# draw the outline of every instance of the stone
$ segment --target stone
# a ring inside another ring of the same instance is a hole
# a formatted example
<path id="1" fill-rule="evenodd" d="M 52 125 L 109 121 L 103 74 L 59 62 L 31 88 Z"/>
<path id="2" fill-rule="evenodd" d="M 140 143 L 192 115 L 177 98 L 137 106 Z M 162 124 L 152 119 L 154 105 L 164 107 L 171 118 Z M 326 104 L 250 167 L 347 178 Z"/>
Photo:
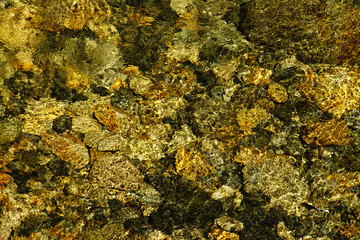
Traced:
<path id="1" fill-rule="evenodd" d="M 30 23 L 35 17 L 37 13 L 36 9 L 29 6 L 20 5 L 6 10 L 1 12 L 0 19 L 0 41 L 4 44 L 6 48 L 13 49 L 18 49 L 20 48 L 27 53 L 27 57 L 31 58 L 32 53 L 45 39 L 45 34 L 38 29 L 34 28 L 34 25 Z"/>
<path id="2" fill-rule="evenodd" d="M 256 106 L 256 107 L 249 109 L 242 109 L 238 110 L 236 117 L 236 119 L 240 128 L 244 133 L 246 135 L 252 134 L 254 132 L 250 129 L 252 128 L 259 124 L 263 123 L 269 119 L 270 118 L 270 114 L 264 109 Z"/>
<path id="3" fill-rule="evenodd" d="M 249 70 L 245 72 L 240 74 L 241 77 L 242 75 L 242 79 L 246 85 L 252 84 L 262 86 L 269 84 L 271 81 L 271 79 L 272 71 L 264 68 L 258 67 L 250 67 L 250 69 Z"/>
<path id="4" fill-rule="evenodd" d="M 65 103 L 58 102 L 54 99 L 45 99 L 45 98 L 38 101 L 32 100 L 33 101 L 28 101 L 28 105 L 25 111 L 24 118 L 24 123 L 23 132 L 36 135 L 41 135 L 49 130 L 52 126 L 54 120 L 59 117 L 65 114 Z"/>
<path id="5" fill-rule="evenodd" d="M 244 228 L 244 224 L 241 222 L 233 218 L 227 216 L 223 216 L 223 217 L 218 218 L 215 220 L 215 224 L 217 225 L 222 229 L 229 232 L 239 232 L 243 230 Z"/>
<path id="6" fill-rule="evenodd" d="M 177 173 L 183 177 L 184 179 L 192 181 L 198 181 L 203 177 L 208 175 L 214 172 L 214 171 L 213 167 L 207 164 L 206 160 L 204 155 L 199 152 L 195 150 L 190 150 L 190 151 L 183 149 L 178 149 L 175 156 L 176 162 L 175 161 L 176 169 Z"/>
<path id="7" fill-rule="evenodd" d="M 62 115 L 53 120 L 53 124 L 52 128 L 55 132 L 61 134 L 59 133 L 63 133 L 67 130 L 70 130 L 72 127 L 72 118 L 67 115 Z"/>
<path id="8" fill-rule="evenodd" d="M 311 123 L 305 126 L 302 132 L 301 136 L 304 141 L 308 144 L 313 145 L 327 146 L 328 145 L 349 145 L 351 136 L 348 128 L 344 120 L 333 119 L 325 122 L 319 122 Z"/>
<path id="9" fill-rule="evenodd" d="M 139 170 L 125 157 L 121 155 L 108 153 L 104 153 L 104 154 L 97 156 L 90 170 L 90 181 L 98 184 L 103 187 L 114 188 L 116 189 L 130 191 L 139 190 L 143 182 L 143 177 Z"/>
<path id="10" fill-rule="evenodd" d="M 46 133 L 41 136 L 41 140 L 51 149 L 53 153 L 66 162 L 70 163 L 76 168 L 83 168 L 89 163 L 90 159 L 89 155 L 88 150 L 83 142 L 78 138 L 69 134 L 65 133 L 64 134 Z"/>
<path id="11" fill-rule="evenodd" d="M 51 31 L 57 31 L 62 28 L 67 27 L 65 28 L 77 30 L 81 29 L 92 21 L 99 22 L 105 19 L 111 12 L 109 7 L 105 1 L 96 1 L 92 0 L 90 1 L 80 0 L 75 2 L 68 0 L 59 2 L 55 1 L 50 3 L 44 2 L 40 12 L 42 19 L 41 23 L 46 30 Z"/>
<path id="12" fill-rule="evenodd" d="M 17 118 L 5 118 L 7 119 L 0 120 L 0 145 L 9 143 L 17 139 L 17 136 L 18 138 L 20 134 L 22 129 L 22 122 Z"/>
<path id="13" fill-rule="evenodd" d="M 11 177 L 7 174 L 0 171 L 0 190 L 4 189 L 6 186 L 6 184 L 11 182 Z"/>
<path id="14" fill-rule="evenodd" d="M 194 64 L 198 63 L 199 57 L 199 46 L 195 44 L 186 44 L 182 45 L 175 45 L 169 48 L 167 52 L 167 56 L 170 61 L 175 62 L 184 62 L 188 61 Z"/>
<path id="15" fill-rule="evenodd" d="M 197 31 L 202 29 L 202 27 L 201 27 L 198 15 L 193 13 L 187 13 L 187 12 L 179 15 L 179 17 L 176 22 L 176 27 L 183 30 Z"/>
<path id="16" fill-rule="evenodd" d="M 268 94 L 270 95 L 271 99 L 278 103 L 282 103 L 288 100 L 288 95 L 285 87 L 280 84 L 274 82 L 270 84 L 269 83 L 268 90 Z"/>
<path id="17" fill-rule="evenodd" d="M 309 187 L 302 177 L 299 169 L 292 165 L 296 161 L 293 157 L 284 155 L 267 153 L 265 150 L 259 150 L 253 147 L 243 147 L 237 154 L 233 160 L 245 164 L 243 171 L 246 192 L 255 194 L 261 192 L 269 196 L 270 198 L 270 202 L 267 206 L 268 208 L 275 207 L 279 207 L 285 210 L 287 214 L 292 214 L 299 216 L 306 210 L 302 204 L 309 201 L 310 193 Z"/>
<path id="18" fill-rule="evenodd" d="M 223 185 L 212 194 L 211 198 L 215 200 L 224 200 L 228 198 L 233 196 L 235 194 L 235 190 L 229 186 Z"/>
<path id="19" fill-rule="evenodd" d="M 238 67 L 241 63 L 239 59 L 234 58 L 229 61 L 224 62 L 224 63 L 217 66 L 212 70 L 216 78 L 226 87 L 230 87 L 234 85 L 233 78 L 235 76 L 235 72 Z"/>
<path id="20" fill-rule="evenodd" d="M 128 78 L 129 88 L 131 89 L 137 94 L 144 96 L 146 92 L 148 92 L 150 88 L 154 86 L 154 84 L 150 78 L 145 77 L 140 74 L 135 75 L 137 76 L 133 76 Z"/>
<path id="21" fill-rule="evenodd" d="M 239 235 L 235 234 L 237 233 L 232 233 L 224 230 L 215 228 L 209 233 L 217 240 L 240 240 Z"/>
<path id="22" fill-rule="evenodd" d="M 66 86 L 70 88 L 71 89 L 75 89 L 78 93 L 82 93 L 83 92 L 90 87 L 90 83 L 91 81 L 89 77 L 88 76 L 77 69 L 73 67 L 68 66 L 63 68 L 66 73 L 67 77 Z"/>
<path id="23" fill-rule="evenodd" d="M 193 133 L 191 129 L 188 125 L 185 124 L 181 126 L 181 129 L 176 131 L 173 135 L 171 140 L 168 144 L 168 149 L 167 153 L 172 154 L 177 151 L 177 150 L 182 148 L 187 149 L 194 147 L 197 140 L 197 138 Z"/>
<path id="24" fill-rule="evenodd" d="M 103 124 L 108 127 L 109 130 L 119 134 L 123 136 L 129 136 L 134 128 L 137 128 L 139 123 L 139 119 L 121 110 L 114 107 L 109 104 L 99 104 L 95 106 L 94 114 L 97 119 Z"/>
<path id="25" fill-rule="evenodd" d="M 101 130 L 101 126 L 94 118 L 86 116 L 79 116 L 72 118 L 72 130 L 75 131 L 82 133 L 96 132 Z"/>
<path id="26" fill-rule="evenodd" d="M 307 81 L 302 83 L 299 88 L 302 94 L 311 102 L 317 105 L 322 111 L 332 113 L 335 118 L 340 118 L 345 112 L 356 109 L 360 104 L 360 75 L 357 70 L 348 67 L 338 66 L 335 67 L 325 66 L 321 73 L 316 75 L 309 73 Z"/>
<path id="27" fill-rule="evenodd" d="M 129 150 L 129 139 L 108 131 L 91 131 L 86 133 L 85 134 L 84 143 L 88 146 L 99 150 L 100 151 L 115 151 L 128 152 Z"/>
<path id="28" fill-rule="evenodd" d="M 187 12 L 187 7 L 192 5 L 193 4 L 193 0 L 171 0 L 170 5 L 170 6 L 177 14 L 181 14 Z"/>
<path id="29" fill-rule="evenodd" d="M 129 148 L 128 157 L 132 159 L 137 159 L 141 161 L 146 165 L 149 167 L 154 166 L 154 162 L 155 163 L 165 156 L 164 152 L 163 151 L 163 145 L 157 141 L 153 141 L 141 139 L 131 139 L 128 144 Z"/>

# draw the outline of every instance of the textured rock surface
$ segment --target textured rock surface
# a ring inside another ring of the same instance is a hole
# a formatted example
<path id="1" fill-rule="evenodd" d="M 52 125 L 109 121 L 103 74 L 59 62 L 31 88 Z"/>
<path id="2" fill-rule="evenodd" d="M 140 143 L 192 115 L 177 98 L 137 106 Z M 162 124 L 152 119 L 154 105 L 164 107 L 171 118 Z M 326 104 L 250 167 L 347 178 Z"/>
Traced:
<path id="1" fill-rule="evenodd" d="M 354 240 L 360 238 L 360 156 L 360 87 L 359 83 L 360 31 L 360 1 L 356 0 L 63 0 L 2 0 L 0 7 L 0 239 L 58 239 L 62 240 L 159 239 L 173 240 L 210 239 L 272 240 L 277 239 L 312 240 Z"/>
<path id="2" fill-rule="evenodd" d="M 341 120 L 334 119 L 324 122 L 311 123 L 305 126 L 304 131 L 302 135 L 302 138 L 307 144 L 324 146 L 329 145 L 349 145 L 350 141 L 350 133 L 345 122 Z"/>

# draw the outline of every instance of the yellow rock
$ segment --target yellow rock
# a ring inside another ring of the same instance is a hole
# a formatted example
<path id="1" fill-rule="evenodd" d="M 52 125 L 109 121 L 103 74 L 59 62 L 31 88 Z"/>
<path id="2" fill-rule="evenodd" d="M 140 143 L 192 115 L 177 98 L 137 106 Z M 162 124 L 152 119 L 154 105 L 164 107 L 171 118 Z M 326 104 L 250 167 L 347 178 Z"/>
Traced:
<path id="1" fill-rule="evenodd" d="M 6 48 L 15 49 L 19 49 L 33 51 L 37 48 L 42 41 L 45 40 L 45 35 L 39 30 L 34 28 L 32 21 L 36 14 L 36 9 L 28 6 L 17 6 L 1 12 L 0 15 L 0 42 L 2 42 Z"/>
<path id="2" fill-rule="evenodd" d="M 217 240 L 240 240 L 239 235 L 238 235 L 234 233 L 228 232 L 224 230 L 216 228 L 209 233 Z"/>
<path id="3" fill-rule="evenodd" d="M 167 52 L 167 56 L 170 61 L 177 62 L 184 62 L 188 61 L 194 64 L 198 63 L 199 57 L 199 52 L 200 54 L 199 48 L 201 48 L 197 45 L 193 44 L 186 44 L 182 45 L 175 45 L 170 47 Z"/>
<path id="4" fill-rule="evenodd" d="M 46 132 L 50 129 L 52 125 L 52 121 L 56 118 L 64 114 L 65 114 L 65 103 L 59 102 L 54 99 L 42 99 L 38 101 L 33 100 L 28 102 L 28 105 L 25 111 L 24 118 L 24 123 L 23 132 L 36 135 L 41 135 Z"/>
<path id="5" fill-rule="evenodd" d="M 255 108 L 249 109 L 242 109 L 238 112 L 236 117 L 240 130 L 244 131 L 245 136 L 253 133 L 251 129 L 251 128 L 256 126 L 256 125 L 265 121 L 269 119 L 270 118 L 270 114 L 264 109 L 256 106 Z"/>
<path id="6" fill-rule="evenodd" d="M 288 100 L 288 95 L 285 87 L 280 84 L 274 82 L 270 84 L 268 90 L 268 94 L 270 95 L 271 99 L 275 101 L 275 102 L 282 103 Z"/>
<path id="7" fill-rule="evenodd" d="M 251 67 L 249 71 L 243 76 L 244 83 L 247 85 L 251 84 L 263 86 L 270 83 L 271 81 L 271 79 L 272 71 L 264 68 L 258 67 Z"/>
<path id="8" fill-rule="evenodd" d="M 102 186 L 124 190 L 138 190 L 143 183 L 143 177 L 140 172 L 128 159 L 123 156 L 109 153 L 105 153 L 97 156 L 91 168 L 90 173 L 90 180 L 97 183 Z"/>
<path id="9" fill-rule="evenodd" d="M 109 104 L 103 103 L 105 104 L 99 104 L 95 106 L 94 114 L 97 119 L 103 124 L 109 128 L 109 130 L 118 133 L 123 136 L 127 136 L 131 134 L 131 130 L 137 128 L 139 123 L 139 119 L 130 115 L 130 114 L 124 112 L 119 109 L 117 109 Z"/>
<path id="10" fill-rule="evenodd" d="M 319 122 L 313 123 L 306 125 L 302 135 L 303 140 L 308 144 L 313 145 L 318 145 L 322 146 L 331 145 L 348 145 L 350 142 L 350 133 L 345 121 L 343 120 L 334 119 L 324 122 Z"/>
<path id="11" fill-rule="evenodd" d="M 197 181 L 201 179 L 200 178 L 210 174 L 214 172 L 214 168 L 209 165 L 206 162 L 205 156 L 199 152 L 195 150 L 193 150 L 189 151 L 182 148 L 177 151 L 175 156 L 176 160 L 176 169 L 177 173 L 181 175 L 184 179 L 193 181 Z"/>
<path id="12" fill-rule="evenodd" d="M 300 85 L 300 90 L 307 99 L 315 104 L 323 111 L 332 113 L 336 118 L 340 118 L 344 112 L 357 108 L 360 104 L 360 75 L 357 70 L 344 67 L 333 67 L 316 76 L 310 73 L 309 72 L 307 81 Z"/>
<path id="13" fill-rule="evenodd" d="M 175 26 L 180 29 L 185 29 L 193 31 L 197 31 L 203 28 L 200 26 L 200 22 L 197 15 L 193 13 L 189 13 L 185 12 L 187 13 L 182 13 L 177 20 Z"/>
<path id="14" fill-rule="evenodd" d="M 233 59 L 217 66 L 213 69 L 213 72 L 216 78 L 226 87 L 230 87 L 234 85 L 233 81 L 232 81 L 235 74 L 235 72 L 240 63 L 239 59 Z"/>
<path id="15" fill-rule="evenodd" d="M 62 28 L 67 27 L 65 28 L 71 29 L 78 30 L 89 24 L 90 21 L 96 22 L 100 22 L 104 21 L 109 14 L 111 14 L 110 8 L 104 0 L 79 0 L 75 1 L 67 0 L 61 1 L 44 1 L 41 6 L 41 10 L 39 13 L 42 19 L 41 26 L 42 27 L 49 31 L 58 31 Z"/>
<path id="16" fill-rule="evenodd" d="M 83 92 L 90 87 L 90 78 L 86 75 L 82 73 L 78 70 L 75 68 L 69 66 L 64 68 L 67 74 L 67 77 L 66 86 L 70 88 L 70 89 L 74 89 L 79 93 Z"/>
<path id="17" fill-rule="evenodd" d="M 294 214 L 298 216 L 302 215 L 306 210 L 302 204 L 304 202 L 308 201 L 310 194 L 309 187 L 306 182 L 302 177 L 299 169 L 293 165 L 297 161 L 294 157 L 278 154 L 271 154 L 266 152 L 266 150 L 259 150 L 253 147 L 245 147 L 240 150 L 234 158 L 233 161 L 245 164 L 243 171 L 245 184 L 244 188 L 247 193 L 255 193 L 262 192 L 270 197 L 270 202 L 267 206 L 267 208 L 276 207 L 281 207 L 289 214 Z"/>
<path id="18" fill-rule="evenodd" d="M 66 134 L 60 134 L 48 133 L 41 136 L 42 141 L 51 149 L 53 153 L 63 160 L 72 164 L 77 168 L 81 168 L 85 166 L 89 163 L 90 159 L 88 152 L 88 150 L 83 142 L 78 138 L 69 134 L 65 133 Z"/>

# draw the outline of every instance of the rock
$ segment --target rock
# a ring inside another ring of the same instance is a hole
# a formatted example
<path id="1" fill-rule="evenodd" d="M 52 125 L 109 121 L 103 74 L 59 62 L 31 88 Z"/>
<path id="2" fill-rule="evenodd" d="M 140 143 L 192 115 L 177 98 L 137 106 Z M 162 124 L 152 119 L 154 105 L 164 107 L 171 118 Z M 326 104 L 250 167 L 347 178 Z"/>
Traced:
<path id="1" fill-rule="evenodd" d="M 251 194 L 257 194 L 259 191 L 269 196 L 270 200 L 268 207 L 272 207 L 274 206 L 283 208 L 288 214 L 292 214 L 299 216 L 306 210 L 302 205 L 303 202 L 309 201 L 310 191 L 309 187 L 300 174 L 300 170 L 292 165 L 296 160 L 290 156 L 268 153 L 264 150 L 261 151 L 253 147 L 245 147 L 240 150 L 235 157 L 233 161 L 245 164 L 243 171 L 245 184 L 245 191 Z"/>
<path id="2" fill-rule="evenodd" d="M 305 126 L 303 131 L 301 135 L 302 139 L 308 144 L 313 145 L 327 146 L 328 145 L 349 145 L 350 141 L 350 133 L 345 121 L 343 120 L 334 119 L 324 122 L 319 122 L 311 123 Z"/>
<path id="3" fill-rule="evenodd" d="M 231 197 L 235 194 L 235 190 L 229 186 L 223 185 L 212 194 L 211 198 L 215 200 L 223 200 L 227 198 Z"/>
<path id="4" fill-rule="evenodd" d="M 167 56 L 170 61 L 175 62 L 184 62 L 188 61 L 194 64 L 198 63 L 199 57 L 199 46 L 195 44 L 186 44 L 182 45 L 175 45 L 169 48 L 167 52 Z"/>
<path id="5" fill-rule="evenodd" d="M 1 12 L 0 23 L 0 41 L 4 44 L 6 48 L 12 49 L 16 49 L 21 48 L 23 51 L 26 50 L 28 56 L 38 47 L 45 38 L 45 35 L 40 30 L 35 28 L 31 22 L 35 17 L 36 13 L 36 9 L 29 6 L 25 6 L 19 5 L 20 6 L 13 7 L 7 10 Z"/>
<path id="6" fill-rule="evenodd" d="M 163 151 L 163 145 L 160 143 L 156 141 L 145 140 L 141 139 L 131 139 L 128 144 L 129 148 L 129 152 L 126 154 L 132 159 L 137 159 L 141 161 L 149 167 L 154 166 L 154 163 L 158 162 L 161 158 L 165 157 L 165 155 Z"/>
<path id="7" fill-rule="evenodd" d="M 231 218 L 227 216 L 223 216 L 215 220 L 215 224 L 217 224 L 222 229 L 226 231 L 233 232 L 235 231 L 236 232 L 242 231 L 244 227 L 244 224 L 241 222 L 233 218 Z"/>
<path id="8" fill-rule="evenodd" d="M 93 131 L 85 133 L 84 143 L 88 146 L 99 150 L 100 151 L 120 151 L 124 153 L 128 152 L 129 150 L 129 139 L 108 131 Z"/>
<path id="9" fill-rule="evenodd" d="M 119 189 L 120 190 L 132 191 L 133 190 L 139 190 L 141 185 L 143 184 L 143 177 L 139 170 L 135 167 L 132 164 L 126 157 L 117 154 L 105 153 L 104 154 L 97 156 L 95 160 L 93 165 L 90 170 L 90 180 L 95 183 L 99 184 L 100 186 Z"/>
<path id="10" fill-rule="evenodd" d="M 57 133 L 63 133 L 67 130 L 72 128 L 72 118 L 66 115 L 62 115 L 53 120 L 53 124 L 52 129 Z"/>
<path id="11" fill-rule="evenodd" d="M 235 72 L 238 67 L 241 63 L 239 59 L 234 58 L 234 59 L 231 60 L 217 66 L 213 69 L 213 72 L 216 78 L 226 87 L 230 87 L 234 85 L 233 80 L 234 75 L 235 77 Z"/>
<path id="12" fill-rule="evenodd" d="M 80 116 L 72 118 L 72 130 L 75 131 L 83 133 L 96 132 L 101 130 L 101 125 L 93 118 L 86 116 Z"/>
<path id="13" fill-rule="evenodd" d="M 65 27 L 69 29 L 73 29 L 77 30 L 81 29 L 91 21 L 98 22 L 104 20 L 111 11 L 105 1 L 90 1 L 80 0 L 76 2 L 73 2 L 69 0 L 66 0 L 61 2 L 50 2 L 52 3 L 43 2 L 43 7 L 40 12 L 42 19 L 42 24 L 44 28 L 49 31 L 57 31 L 60 29 Z"/>
<path id="14" fill-rule="evenodd" d="M 322 111 L 332 113 L 336 118 L 340 118 L 347 111 L 356 109 L 360 104 L 360 75 L 357 70 L 346 67 L 324 67 L 321 74 L 315 76 L 311 73 L 308 74 L 308 80 L 300 85 L 300 90 L 305 97 L 311 102 L 315 103 Z"/>
<path id="15" fill-rule="evenodd" d="M 251 134 L 254 132 L 250 129 L 257 125 L 266 121 L 270 118 L 270 114 L 264 109 L 256 106 L 255 108 L 247 109 L 241 109 L 237 112 L 236 119 L 240 128 L 240 130 L 244 131 L 244 134 L 247 135 Z"/>
<path id="16" fill-rule="evenodd" d="M 42 99 L 38 101 L 29 101 L 24 116 L 24 125 L 23 132 L 31 134 L 40 135 L 47 132 L 51 127 L 55 119 L 65 114 L 65 104 L 61 102 L 58 102 L 54 99 Z"/>
<path id="17" fill-rule="evenodd" d="M 69 67 L 64 67 L 67 77 L 66 86 L 71 89 L 75 89 L 78 93 L 82 93 L 83 92 L 90 87 L 90 83 L 91 81 L 89 77 L 85 74 L 81 72 L 77 69 L 73 67 L 67 66 Z"/>
<path id="18" fill-rule="evenodd" d="M 46 133 L 41 136 L 41 140 L 51 149 L 53 153 L 63 160 L 71 164 L 76 168 L 83 168 L 89 163 L 90 159 L 89 155 L 88 150 L 83 142 L 78 138 L 69 134 L 62 134 Z"/>
<path id="19" fill-rule="evenodd" d="M 201 178 L 214 172 L 214 171 L 213 167 L 207 164 L 206 160 L 204 155 L 199 152 L 195 150 L 188 151 L 188 150 L 183 149 L 179 149 L 176 153 L 175 157 L 176 159 L 175 166 L 176 164 L 176 169 L 177 173 L 183 177 L 184 179 L 192 181 L 199 181 Z"/>
<path id="20" fill-rule="evenodd" d="M 217 240 L 240 240 L 239 235 L 220 229 L 215 228 L 209 233 Z"/>
<path id="21" fill-rule="evenodd" d="M 271 80 L 272 71 L 264 68 L 258 67 L 250 67 L 250 69 L 244 73 L 242 73 L 239 75 L 243 77 L 242 78 L 246 86 L 247 85 L 251 84 L 263 86 L 268 84 L 272 81 Z"/>
<path id="22" fill-rule="evenodd" d="M 139 123 L 139 119 L 130 115 L 127 113 L 110 105 L 111 104 L 99 104 L 95 106 L 94 116 L 101 122 L 101 123 L 108 127 L 109 130 L 119 134 L 123 136 L 129 136 L 131 133 L 133 129 L 137 128 Z"/>
<path id="23" fill-rule="evenodd" d="M 288 95 L 285 87 L 280 84 L 274 82 L 270 84 L 268 90 L 268 94 L 270 95 L 271 99 L 275 101 L 275 102 L 282 103 L 288 100 Z"/>
<path id="24" fill-rule="evenodd" d="M 22 122 L 17 118 L 8 118 L 6 119 L 0 120 L 0 145 L 9 143 L 15 140 L 19 136 L 21 132 Z"/>

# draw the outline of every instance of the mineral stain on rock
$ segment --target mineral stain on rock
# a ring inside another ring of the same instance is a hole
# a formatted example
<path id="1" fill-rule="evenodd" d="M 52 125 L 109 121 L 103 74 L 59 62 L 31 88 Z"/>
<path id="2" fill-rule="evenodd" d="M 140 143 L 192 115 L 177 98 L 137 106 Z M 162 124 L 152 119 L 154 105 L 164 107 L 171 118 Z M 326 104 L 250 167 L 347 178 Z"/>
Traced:
<path id="1" fill-rule="evenodd" d="M 66 162 L 70 163 L 76 168 L 81 168 L 85 166 L 89 163 L 90 159 L 89 155 L 88 150 L 83 142 L 78 138 L 69 134 L 65 133 L 63 134 L 47 133 L 41 136 L 41 140 L 51 149 L 53 153 Z"/>

